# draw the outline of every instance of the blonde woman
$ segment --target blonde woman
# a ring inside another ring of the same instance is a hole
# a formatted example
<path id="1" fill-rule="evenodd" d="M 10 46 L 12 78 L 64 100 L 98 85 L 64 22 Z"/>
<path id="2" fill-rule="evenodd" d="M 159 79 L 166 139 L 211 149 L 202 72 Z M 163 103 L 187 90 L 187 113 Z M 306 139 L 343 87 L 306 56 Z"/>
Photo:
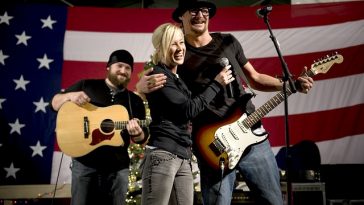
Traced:
<path id="1" fill-rule="evenodd" d="M 173 24 L 167 23 L 159 26 L 154 32 L 152 37 L 152 41 L 155 51 L 152 57 L 152 61 L 154 65 L 152 74 L 163 74 L 167 76 L 166 82 L 162 88 L 146 95 L 150 109 L 153 121 L 150 126 L 150 138 L 146 147 L 145 158 L 143 163 L 142 172 L 143 187 L 142 190 L 142 204 L 147 205 L 161 205 L 174 204 L 193 205 L 193 179 L 191 167 L 192 145 L 190 125 L 190 120 L 195 117 L 207 107 L 207 106 L 218 93 L 223 91 L 223 87 L 234 80 L 229 66 L 222 68 L 213 81 L 207 85 L 204 91 L 199 95 L 193 97 L 185 84 L 177 74 L 177 69 L 184 61 L 186 49 L 183 32 L 179 27 Z"/>

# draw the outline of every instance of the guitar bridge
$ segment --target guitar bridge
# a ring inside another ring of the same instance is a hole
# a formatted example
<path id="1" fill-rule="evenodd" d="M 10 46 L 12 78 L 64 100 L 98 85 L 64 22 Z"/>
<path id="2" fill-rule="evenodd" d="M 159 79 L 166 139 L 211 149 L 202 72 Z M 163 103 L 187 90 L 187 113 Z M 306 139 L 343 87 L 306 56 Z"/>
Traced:
<path id="1" fill-rule="evenodd" d="M 84 137 L 87 138 L 88 138 L 89 134 L 89 121 L 86 115 L 84 118 L 84 124 L 83 122 L 84 130 Z"/>
<path id="2" fill-rule="evenodd" d="M 225 150 L 226 147 L 223 145 L 221 141 L 218 138 L 214 140 L 209 146 L 211 149 L 216 155 L 216 156 L 220 156 Z"/>

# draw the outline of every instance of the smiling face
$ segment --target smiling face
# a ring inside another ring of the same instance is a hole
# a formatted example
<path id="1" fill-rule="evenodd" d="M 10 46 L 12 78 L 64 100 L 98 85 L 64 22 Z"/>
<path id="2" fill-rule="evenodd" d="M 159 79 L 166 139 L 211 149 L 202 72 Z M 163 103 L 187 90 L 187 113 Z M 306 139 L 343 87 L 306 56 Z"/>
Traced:
<path id="1" fill-rule="evenodd" d="M 172 72 L 176 72 L 177 66 L 183 64 L 186 50 L 183 31 L 180 27 L 174 24 L 169 23 L 165 23 L 157 27 L 153 33 L 152 37 L 152 41 L 155 51 L 152 57 L 153 63 L 155 64 L 162 63 L 174 71 Z"/>
<path id="2" fill-rule="evenodd" d="M 182 32 L 175 32 L 171 40 L 171 42 L 167 52 L 165 65 L 166 63 L 166 65 L 171 68 L 183 64 L 184 60 L 185 53 L 186 49 L 184 41 L 184 37 Z"/>
<path id="3" fill-rule="evenodd" d="M 183 24 L 184 31 L 186 35 L 191 35 L 198 36 L 203 34 L 208 33 L 209 15 L 209 8 L 203 7 L 199 8 L 194 8 L 186 11 L 180 18 Z"/>
<path id="4" fill-rule="evenodd" d="M 130 65 L 126 63 L 120 62 L 119 62 L 111 64 L 108 68 L 107 67 L 108 73 L 107 77 L 114 87 L 119 88 L 125 88 L 129 82 L 131 77 L 132 69 Z"/>

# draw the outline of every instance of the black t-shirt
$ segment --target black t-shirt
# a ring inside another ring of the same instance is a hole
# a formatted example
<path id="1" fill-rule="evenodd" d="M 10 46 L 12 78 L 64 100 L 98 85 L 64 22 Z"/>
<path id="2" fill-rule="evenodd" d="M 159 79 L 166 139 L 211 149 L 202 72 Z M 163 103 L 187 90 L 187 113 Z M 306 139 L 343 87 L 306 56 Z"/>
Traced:
<path id="1" fill-rule="evenodd" d="M 241 69 L 248 61 L 244 54 L 243 48 L 235 37 L 231 34 L 211 33 L 212 41 L 208 44 L 202 47 L 197 48 L 190 45 L 186 42 L 186 47 L 187 49 L 184 64 L 178 67 L 178 75 L 183 79 L 194 96 L 202 92 L 209 83 L 214 79 L 217 74 L 221 71 L 222 67 L 219 63 L 219 59 L 223 57 L 228 58 L 230 66 L 232 64 L 233 74 L 236 80 L 232 82 L 232 85 L 236 98 L 228 98 L 227 94 L 225 89 L 216 96 L 209 105 L 207 110 L 200 114 L 196 120 L 199 123 L 194 123 L 194 126 L 203 123 L 202 121 L 209 123 L 211 122 L 206 120 L 206 116 L 213 116 L 219 119 L 226 117 L 232 109 L 238 106 L 246 112 L 252 113 L 255 108 L 251 101 L 245 99 L 250 99 L 248 94 L 244 90 L 242 86 L 242 82 L 238 74 L 237 69 Z"/>
<path id="2" fill-rule="evenodd" d="M 84 91 L 91 99 L 90 103 L 99 107 L 105 107 L 118 104 L 123 105 L 128 110 L 129 118 L 145 119 L 145 108 L 142 99 L 137 95 L 126 89 L 119 92 L 112 91 L 107 85 L 104 79 L 89 79 L 85 80 L 82 80 L 69 87 L 64 92 Z M 101 171 L 114 171 L 129 167 L 130 160 L 127 149 L 130 143 L 130 137 L 128 134 L 127 130 L 123 130 L 121 135 L 125 145 L 117 147 L 105 145 L 97 148 L 88 154 L 84 156 L 75 159 L 87 166 L 95 168 Z"/>

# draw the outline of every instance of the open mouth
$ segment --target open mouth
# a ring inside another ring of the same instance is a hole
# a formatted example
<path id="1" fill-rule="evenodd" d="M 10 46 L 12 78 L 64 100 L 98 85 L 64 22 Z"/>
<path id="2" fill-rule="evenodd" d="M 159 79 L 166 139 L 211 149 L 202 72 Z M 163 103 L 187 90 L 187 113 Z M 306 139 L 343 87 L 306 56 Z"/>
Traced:
<path id="1" fill-rule="evenodd" d="M 203 20 L 195 20 L 191 21 L 192 26 L 193 25 L 200 24 L 205 24 L 205 21 Z"/>
<path id="2" fill-rule="evenodd" d="M 174 55 L 175 60 L 182 60 L 184 57 L 182 53 L 180 54 Z"/>

